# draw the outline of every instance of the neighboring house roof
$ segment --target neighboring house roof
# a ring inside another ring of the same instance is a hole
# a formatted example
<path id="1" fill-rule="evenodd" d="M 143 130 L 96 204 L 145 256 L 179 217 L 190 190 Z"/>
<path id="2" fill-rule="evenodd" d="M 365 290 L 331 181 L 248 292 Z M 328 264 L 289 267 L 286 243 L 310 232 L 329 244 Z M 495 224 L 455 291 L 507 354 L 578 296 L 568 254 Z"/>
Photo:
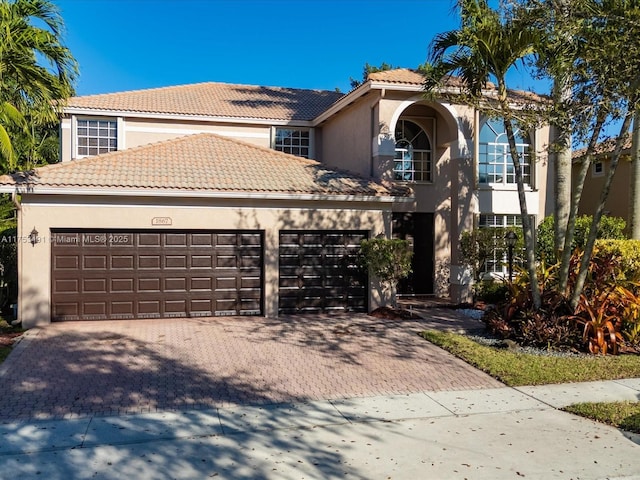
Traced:
<path id="1" fill-rule="evenodd" d="M 0 191 L 9 191 L 18 187 L 21 192 L 37 192 L 56 190 L 106 191 L 107 193 L 136 194 L 147 192 L 173 192 L 179 194 L 241 193 L 302 194 L 325 196 L 390 196 L 390 190 L 373 180 L 362 178 L 350 173 L 330 169 L 315 161 L 305 159 L 209 133 L 189 135 L 166 141 L 130 149 L 37 168 L 33 171 L 0 176 Z"/>
<path id="2" fill-rule="evenodd" d="M 606 140 L 597 144 L 594 151 L 594 155 L 599 156 L 605 156 L 614 152 L 617 139 L 618 138 L 614 137 Z M 573 151 L 572 156 L 573 160 L 577 160 L 585 156 L 587 149 L 586 147 Z M 622 147 L 622 153 L 628 152 L 631 148 L 632 144 L 632 139 L 629 135 Z"/>
<path id="3" fill-rule="evenodd" d="M 310 121 L 343 96 L 340 92 L 314 90 L 207 82 L 196 84 L 75 97 L 70 98 L 64 107 L 71 108 L 108 111 L 188 115 L 298 121 Z"/>

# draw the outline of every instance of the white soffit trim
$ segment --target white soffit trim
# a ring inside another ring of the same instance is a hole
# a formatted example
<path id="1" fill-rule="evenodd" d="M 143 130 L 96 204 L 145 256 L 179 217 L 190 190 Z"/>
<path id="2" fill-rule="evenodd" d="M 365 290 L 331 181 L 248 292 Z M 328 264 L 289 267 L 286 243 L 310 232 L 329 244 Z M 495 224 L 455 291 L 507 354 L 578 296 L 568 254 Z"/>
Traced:
<path id="1" fill-rule="evenodd" d="M 173 113 L 148 112 L 138 111 L 116 110 L 83 108 L 75 107 L 67 107 L 63 110 L 64 114 L 90 117 L 107 116 L 119 116 L 131 118 L 158 119 L 213 122 L 229 123 L 250 124 L 297 126 L 312 127 L 313 121 L 302 120 L 296 121 L 279 119 L 240 117 L 232 117 L 205 115 L 193 115 Z"/>
<path id="2" fill-rule="evenodd" d="M 268 193 L 234 192 L 191 191 L 148 189 L 126 189 L 76 188 L 35 187 L 27 188 L 8 186 L 0 186 L 0 193 L 34 194 L 47 195 L 111 196 L 166 197 L 233 199 L 272 200 L 334 201 L 345 202 L 391 203 L 398 202 L 404 203 L 414 201 L 413 197 L 375 196 L 341 195 Z"/>

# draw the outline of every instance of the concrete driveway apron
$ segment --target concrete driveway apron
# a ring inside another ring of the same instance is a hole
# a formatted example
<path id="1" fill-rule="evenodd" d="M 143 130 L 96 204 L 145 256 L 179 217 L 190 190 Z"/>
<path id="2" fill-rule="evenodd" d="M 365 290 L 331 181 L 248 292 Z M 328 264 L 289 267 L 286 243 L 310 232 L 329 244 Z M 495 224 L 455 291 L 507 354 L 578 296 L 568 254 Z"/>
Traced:
<path id="1" fill-rule="evenodd" d="M 349 315 L 309 315 L 272 319 L 260 317 L 234 317 L 59 323 L 29 331 L 1 367 L 0 420 L 34 418 L 71 418 L 89 415 L 114 415 L 179 410 L 388 395 L 427 391 L 463 390 L 500 387 L 500 383 L 419 337 L 417 333 L 429 326 L 428 321 L 416 320 L 390 321 L 378 319 L 362 314 Z"/>

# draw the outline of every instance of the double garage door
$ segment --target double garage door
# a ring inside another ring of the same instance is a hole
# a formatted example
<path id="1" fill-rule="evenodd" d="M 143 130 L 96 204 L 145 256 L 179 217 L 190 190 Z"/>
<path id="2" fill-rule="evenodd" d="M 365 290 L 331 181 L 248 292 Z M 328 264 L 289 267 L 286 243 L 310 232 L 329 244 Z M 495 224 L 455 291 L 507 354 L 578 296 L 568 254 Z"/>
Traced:
<path id="1" fill-rule="evenodd" d="M 185 231 L 61 230 L 52 232 L 52 317 L 53 321 L 185 317 L 228 315 L 263 315 L 264 258 L 263 233 L 259 231 Z M 280 286 L 279 313 L 322 312 L 338 310 L 367 311 L 366 276 L 358 266 L 357 255 L 360 240 L 366 238 L 366 232 L 288 232 L 280 232 Z"/>
<path id="2" fill-rule="evenodd" d="M 220 315 L 258 315 L 262 313 L 263 243 L 261 232 L 247 231 L 60 231 L 52 233 L 52 320 L 81 320 L 190 317 Z"/>

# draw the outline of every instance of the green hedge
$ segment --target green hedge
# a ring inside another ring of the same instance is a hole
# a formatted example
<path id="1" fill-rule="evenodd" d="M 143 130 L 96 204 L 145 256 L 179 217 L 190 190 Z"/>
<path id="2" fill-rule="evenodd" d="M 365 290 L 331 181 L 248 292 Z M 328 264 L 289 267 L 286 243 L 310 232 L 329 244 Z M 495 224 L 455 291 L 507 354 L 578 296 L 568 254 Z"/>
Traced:
<path id="1" fill-rule="evenodd" d="M 622 272 L 626 280 L 635 281 L 640 281 L 640 240 L 597 240 L 595 246 L 594 257 L 609 255 L 613 255 L 621 259 Z"/>
<path id="2" fill-rule="evenodd" d="M 537 232 L 537 241 L 536 252 L 539 260 L 544 258 L 548 265 L 555 263 L 556 257 L 554 249 L 554 217 L 548 215 L 538 227 Z M 601 220 L 597 238 L 601 239 L 622 240 L 627 238 L 625 234 L 626 223 L 623 218 L 603 216 Z M 572 247 L 572 251 L 578 248 L 583 248 L 586 242 L 591 226 L 592 220 L 592 216 L 586 215 L 576 217 L 576 222 Z"/>

